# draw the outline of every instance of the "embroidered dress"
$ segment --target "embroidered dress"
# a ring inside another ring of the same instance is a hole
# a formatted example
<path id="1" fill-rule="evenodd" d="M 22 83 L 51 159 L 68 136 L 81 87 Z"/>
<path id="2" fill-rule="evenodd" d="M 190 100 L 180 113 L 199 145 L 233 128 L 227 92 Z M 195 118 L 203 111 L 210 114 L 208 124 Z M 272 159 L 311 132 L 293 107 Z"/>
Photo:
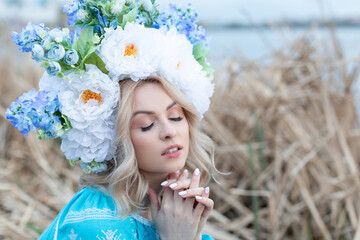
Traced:
<path id="1" fill-rule="evenodd" d="M 62 210 L 51 224 L 38 239 L 43 240 L 93 240 L 131 240 L 135 239 L 154 240 L 160 239 L 159 235 L 154 224 L 150 221 L 137 214 L 130 214 L 127 218 L 123 219 L 119 218 L 115 202 L 112 198 L 101 191 L 93 187 L 88 187 L 80 190 L 66 206 Z M 209 235 L 203 234 L 201 240 L 214 240 Z"/>

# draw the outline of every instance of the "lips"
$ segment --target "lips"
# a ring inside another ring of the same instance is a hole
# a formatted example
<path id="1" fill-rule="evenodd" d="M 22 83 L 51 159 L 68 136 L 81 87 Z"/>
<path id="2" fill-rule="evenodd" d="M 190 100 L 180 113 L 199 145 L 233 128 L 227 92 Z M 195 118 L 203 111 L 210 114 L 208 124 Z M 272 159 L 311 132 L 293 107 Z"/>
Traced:
<path id="1" fill-rule="evenodd" d="M 161 156 L 162 155 L 163 156 L 167 154 L 171 154 L 180 150 L 183 148 L 181 145 L 172 145 L 168 147 L 162 152 Z"/>

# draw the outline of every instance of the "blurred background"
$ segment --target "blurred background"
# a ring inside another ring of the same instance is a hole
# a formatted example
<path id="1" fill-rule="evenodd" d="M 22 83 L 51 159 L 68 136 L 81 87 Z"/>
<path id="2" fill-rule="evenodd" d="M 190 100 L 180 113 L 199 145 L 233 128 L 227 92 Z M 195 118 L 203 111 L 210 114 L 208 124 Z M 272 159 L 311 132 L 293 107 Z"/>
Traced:
<path id="1" fill-rule="evenodd" d="M 193 0 L 192 4 L 199 14 L 200 21 L 211 38 L 211 49 L 209 61 L 215 69 L 215 80 L 216 88 L 211 107 L 203 121 L 203 129 L 216 143 L 216 164 L 219 170 L 232 174 L 217 176 L 220 183 L 210 182 L 211 196 L 216 204 L 205 230 L 217 239 L 360 239 L 360 85 L 359 81 L 360 41 L 360 3 L 355 0 L 227 0 L 217 1 Z M 36 239 L 78 189 L 78 180 L 81 173 L 80 167 L 70 167 L 56 141 L 38 141 L 35 134 L 25 137 L 12 127 L 5 117 L 6 108 L 22 94 L 37 86 L 44 69 L 27 54 L 21 53 L 11 39 L 11 31 L 19 32 L 30 21 L 36 24 L 43 23 L 49 27 L 66 26 L 67 16 L 60 10 L 65 1 L 37 0 L 0 0 L 0 165 L 0 239 Z M 169 1 L 158 0 L 161 10 Z M 184 0 L 176 0 L 177 4 L 189 3 Z"/>

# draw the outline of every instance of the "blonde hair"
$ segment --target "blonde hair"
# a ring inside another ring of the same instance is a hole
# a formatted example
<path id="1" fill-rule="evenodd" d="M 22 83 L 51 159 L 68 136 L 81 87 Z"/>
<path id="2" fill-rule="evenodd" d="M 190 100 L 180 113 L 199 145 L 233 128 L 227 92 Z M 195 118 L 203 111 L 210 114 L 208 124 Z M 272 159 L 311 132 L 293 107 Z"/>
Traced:
<path id="1" fill-rule="evenodd" d="M 80 187 L 95 186 L 102 190 L 111 194 L 117 205 L 119 213 L 122 217 L 126 217 L 132 212 L 140 212 L 146 210 L 148 206 L 147 192 L 149 184 L 138 168 L 134 148 L 131 141 L 130 134 L 130 129 L 134 100 L 134 93 L 136 88 L 144 84 L 153 83 L 161 84 L 168 93 L 183 108 L 185 116 L 189 125 L 189 153 L 184 167 L 192 172 L 197 167 L 201 172 L 201 178 L 200 182 L 201 186 L 207 184 L 216 169 L 214 163 L 214 146 L 212 141 L 208 136 L 201 132 L 199 124 L 199 117 L 195 108 L 185 97 L 184 94 L 161 77 L 149 77 L 148 79 L 135 82 L 129 79 L 120 82 L 120 98 L 118 106 L 117 127 L 117 152 L 115 158 L 108 163 L 108 171 L 102 174 L 82 174 L 80 181 Z"/>

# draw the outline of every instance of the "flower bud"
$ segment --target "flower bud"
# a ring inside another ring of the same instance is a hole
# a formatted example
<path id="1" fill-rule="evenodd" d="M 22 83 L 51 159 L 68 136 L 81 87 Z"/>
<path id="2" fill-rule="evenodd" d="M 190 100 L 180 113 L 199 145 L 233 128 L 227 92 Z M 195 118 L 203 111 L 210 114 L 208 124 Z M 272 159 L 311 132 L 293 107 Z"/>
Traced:
<path id="1" fill-rule="evenodd" d="M 46 69 L 47 73 L 51 76 L 55 76 L 57 73 L 61 71 L 61 67 L 59 63 L 57 62 L 49 62 L 49 65 Z"/>
<path id="2" fill-rule="evenodd" d="M 32 57 L 35 61 L 40 62 L 44 57 L 44 49 L 38 44 L 34 44 L 32 48 Z"/>
<path id="3" fill-rule="evenodd" d="M 65 64 L 69 65 L 73 65 L 77 63 L 79 59 L 79 56 L 76 50 L 72 49 L 68 50 L 65 54 L 64 59 Z"/>
<path id="4" fill-rule="evenodd" d="M 47 36 L 45 37 L 44 37 L 41 43 L 42 48 L 46 50 L 47 51 L 51 48 L 52 42 L 51 37 Z"/>
<path id="5" fill-rule="evenodd" d="M 65 51 L 64 47 L 58 44 L 53 44 L 55 45 L 52 45 L 48 53 L 48 58 L 55 61 L 61 60 L 64 56 L 65 55 Z"/>

